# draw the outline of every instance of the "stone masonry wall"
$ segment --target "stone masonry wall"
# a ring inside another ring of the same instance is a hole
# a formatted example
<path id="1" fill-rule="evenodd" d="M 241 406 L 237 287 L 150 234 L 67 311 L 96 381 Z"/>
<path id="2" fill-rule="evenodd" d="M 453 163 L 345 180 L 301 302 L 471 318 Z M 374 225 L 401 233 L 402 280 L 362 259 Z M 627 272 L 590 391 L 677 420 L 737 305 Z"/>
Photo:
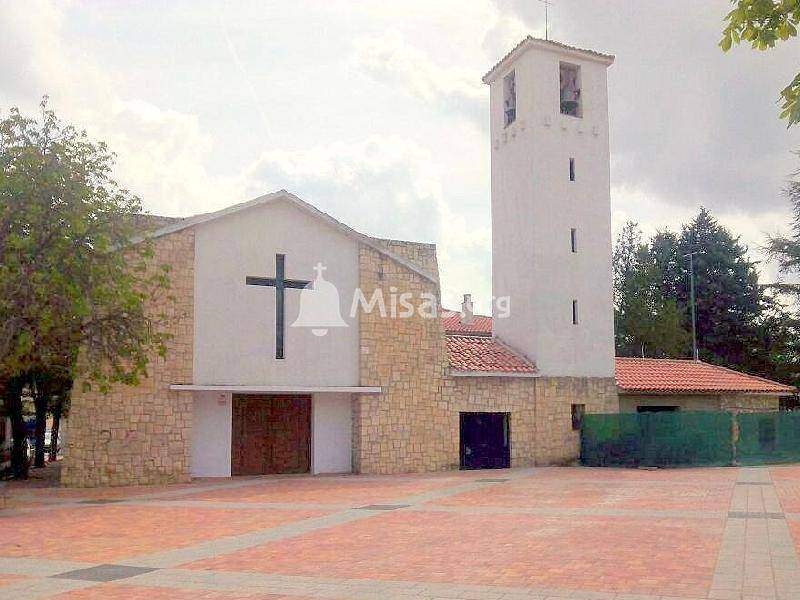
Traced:
<path id="1" fill-rule="evenodd" d="M 165 313 L 172 338 L 167 341 L 167 357 L 152 356 L 148 371 L 148 377 L 137 386 L 114 385 L 107 395 L 98 391 L 82 392 L 80 381 L 76 382 L 73 392 L 62 476 L 62 485 L 86 487 L 112 485 L 155 484 L 188 481 L 193 402 L 191 393 L 170 391 L 169 384 L 192 381 L 194 254 L 194 230 L 186 229 L 153 240 L 154 255 L 151 265 L 169 264 L 171 288 L 164 298 L 148 307 L 151 314 Z"/>
<path id="2" fill-rule="evenodd" d="M 446 438 L 439 433 L 448 425 L 442 405 L 442 388 L 447 358 L 443 331 L 440 318 L 425 318 L 416 313 L 410 318 L 393 318 L 389 312 L 384 318 L 377 309 L 368 314 L 360 311 L 360 386 L 382 386 L 382 394 L 356 396 L 353 409 L 353 465 L 355 471 L 366 473 L 391 473 L 439 470 L 443 468 L 450 453 Z M 414 306 L 422 304 L 421 293 L 432 294 L 438 299 L 438 285 L 366 245 L 360 247 L 360 287 L 366 298 L 371 298 L 374 290 L 381 287 L 388 311 L 390 307 L 390 295 L 411 292 Z"/>
<path id="3" fill-rule="evenodd" d="M 619 403 L 615 378 L 548 377 L 536 379 L 536 398 L 535 465 L 544 465 L 565 464 L 578 459 L 580 451 L 580 440 L 579 431 L 572 430 L 572 404 L 584 404 L 586 413 L 619 413 Z"/>
<path id="4" fill-rule="evenodd" d="M 775 411 L 779 410 L 779 396 L 775 395 L 740 394 L 720 395 L 720 409 L 725 411 L 736 412 L 758 412 Z"/>
<path id="5" fill-rule="evenodd" d="M 659 395 L 627 394 L 620 395 L 620 409 L 625 412 L 635 412 L 638 406 L 645 406 L 662 405 L 677 406 L 686 411 L 716 411 L 745 412 L 775 411 L 779 409 L 779 396 L 775 395 L 749 394 L 742 393 L 738 394 L 663 394 Z"/>
<path id="6" fill-rule="evenodd" d="M 424 271 L 431 274 L 435 277 L 438 276 L 438 268 L 435 244 L 423 243 L 389 239 L 377 238 L 372 239 L 388 251 L 414 264 Z"/>
<path id="7" fill-rule="evenodd" d="M 618 412 L 618 401 L 614 379 L 572 378 L 459 377 L 448 374 L 445 340 L 440 319 L 382 317 L 376 310 L 371 314 L 360 313 L 361 350 L 360 361 L 360 385 L 383 387 L 383 394 L 355 396 L 353 407 L 353 466 L 357 473 L 392 473 L 445 470 L 459 468 L 459 413 L 475 411 L 510 412 L 512 467 L 557 464 L 576 460 L 579 450 L 579 434 L 572 430 L 571 404 L 584 404 L 587 412 Z M 377 286 L 383 289 L 385 299 L 392 292 L 413 292 L 416 305 L 422 292 L 438 294 L 438 286 L 369 247 L 363 245 L 360 252 L 360 286 L 368 300 Z M 435 266 L 435 256 L 426 259 Z"/>

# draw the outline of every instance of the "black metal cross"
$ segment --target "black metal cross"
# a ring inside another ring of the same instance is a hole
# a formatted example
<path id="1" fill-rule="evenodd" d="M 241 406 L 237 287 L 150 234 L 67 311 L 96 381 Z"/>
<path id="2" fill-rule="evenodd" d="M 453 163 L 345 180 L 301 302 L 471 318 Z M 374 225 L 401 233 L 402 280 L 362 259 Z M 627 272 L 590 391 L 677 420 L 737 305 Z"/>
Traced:
<path id="1" fill-rule="evenodd" d="M 309 281 L 285 279 L 285 254 L 276 254 L 276 274 L 274 278 L 270 278 L 254 276 L 246 276 L 246 284 L 251 285 L 275 287 L 276 291 L 276 359 L 284 359 L 284 343 L 285 321 L 284 297 L 285 289 L 303 289 L 312 282 Z"/>

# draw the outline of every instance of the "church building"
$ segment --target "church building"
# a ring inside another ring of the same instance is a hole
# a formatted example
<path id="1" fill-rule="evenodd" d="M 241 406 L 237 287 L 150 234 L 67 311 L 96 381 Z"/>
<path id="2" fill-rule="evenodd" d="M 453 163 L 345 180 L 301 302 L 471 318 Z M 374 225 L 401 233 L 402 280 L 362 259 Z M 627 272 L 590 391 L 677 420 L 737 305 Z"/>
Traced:
<path id="1" fill-rule="evenodd" d="M 527 37 L 482 78 L 490 89 L 493 318 L 474 316 L 468 295 L 459 311 L 442 309 L 435 245 L 375 238 L 354 230 L 284 189 L 213 213 L 163 221 L 147 234 L 154 248 L 153 267 L 170 264 L 171 295 L 147 306 L 152 315 L 166 313 L 170 337 L 165 358 L 153 357 L 148 378 L 135 387 L 119 385 L 106 394 L 74 388 L 61 482 L 76 486 L 147 484 L 188 481 L 192 476 L 222 476 L 279 473 L 390 473 L 563 464 L 578 458 L 580 417 L 586 412 L 619 411 L 614 372 L 607 70 L 614 56 Z"/>

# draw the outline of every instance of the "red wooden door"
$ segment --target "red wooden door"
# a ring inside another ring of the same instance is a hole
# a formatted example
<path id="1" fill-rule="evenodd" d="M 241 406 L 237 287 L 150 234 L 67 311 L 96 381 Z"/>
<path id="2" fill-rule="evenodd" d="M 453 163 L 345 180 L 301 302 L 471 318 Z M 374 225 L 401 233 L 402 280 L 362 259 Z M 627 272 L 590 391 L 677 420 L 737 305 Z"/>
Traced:
<path id="1" fill-rule="evenodd" d="M 278 473 L 302 473 L 310 470 L 311 415 L 311 396 L 234 395 L 233 400 L 232 447 L 232 475 L 252 475 Z"/>

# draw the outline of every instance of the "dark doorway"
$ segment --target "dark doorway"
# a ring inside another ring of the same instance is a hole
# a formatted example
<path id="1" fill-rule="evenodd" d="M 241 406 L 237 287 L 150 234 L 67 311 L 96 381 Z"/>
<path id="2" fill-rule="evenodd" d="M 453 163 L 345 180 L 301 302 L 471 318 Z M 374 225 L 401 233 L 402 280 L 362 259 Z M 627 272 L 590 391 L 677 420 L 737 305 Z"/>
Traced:
<path id="1" fill-rule="evenodd" d="M 250 475 L 292 473 L 304 473 L 310 471 L 311 409 L 311 396 L 263 395 L 234 395 L 232 411 L 231 475 Z"/>
<path id="2" fill-rule="evenodd" d="M 467 412 L 461 412 L 460 417 L 460 431 L 461 469 L 510 468 L 510 444 L 509 413 Z"/>

